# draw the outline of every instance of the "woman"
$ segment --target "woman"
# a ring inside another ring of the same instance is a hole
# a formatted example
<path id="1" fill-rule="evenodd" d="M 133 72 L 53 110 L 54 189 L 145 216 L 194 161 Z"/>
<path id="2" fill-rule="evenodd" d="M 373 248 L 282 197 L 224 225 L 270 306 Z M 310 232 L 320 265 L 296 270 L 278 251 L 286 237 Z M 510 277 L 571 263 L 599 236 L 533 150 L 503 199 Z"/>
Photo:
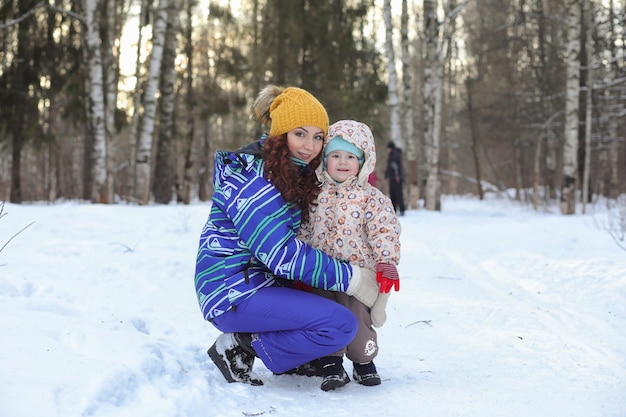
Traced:
<path id="1" fill-rule="evenodd" d="M 257 120 L 270 127 L 268 136 L 236 152 L 218 151 L 215 158 L 214 191 L 210 215 L 201 235 L 197 260 L 195 282 L 199 303 L 205 318 L 223 333 L 207 352 L 228 382 L 241 382 L 261 386 L 262 382 L 252 371 L 255 357 L 259 357 L 268 369 L 276 373 L 282 373 L 320 357 L 328 355 L 347 345 L 357 333 L 357 319 L 348 309 L 329 300 L 282 285 L 280 281 L 347 293 L 358 297 L 364 292 L 379 291 L 366 285 L 376 273 L 334 259 L 295 238 L 302 221 L 307 221 L 309 205 L 320 192 L 314 170 L 320 165 L 322 147 L 329 123 L 326 111 L 317 99 L 303 89 L 268 86 L 260 92 L 253 106 L 253 113 Z M 332 359 L 324 365 L 324 375 L 336 375 L 338 380 L 344 373 L 341 360 Z"/>

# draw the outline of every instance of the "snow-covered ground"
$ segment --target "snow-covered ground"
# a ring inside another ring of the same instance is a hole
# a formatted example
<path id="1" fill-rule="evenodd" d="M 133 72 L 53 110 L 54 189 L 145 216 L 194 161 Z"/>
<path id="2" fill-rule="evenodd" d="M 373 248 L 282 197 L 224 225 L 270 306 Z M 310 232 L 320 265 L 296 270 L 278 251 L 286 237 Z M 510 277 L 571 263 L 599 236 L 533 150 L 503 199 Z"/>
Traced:
<path id="1" fill-rule="evenodd" d="M 563 216 L 555 209 L 539 212 L 497 198 L 481 202 L 471 198 L 446 198 L 442 212 L 410 211 L 402 219 L 401 292 L 393 294 L 389 304 L 387 324 L 378 332 L 381 351 L 376 361 L 384 384 L 366 388 L 353 382 L 335 392 L 321 392 L 318 378 L 273 375 L 261 364 L 254 366 L 266 384 L 260 387 L 226 383 L 205 352 L 219 333 L 202 319 L 194 292 L 193 277 L 197 240 L 210 208 L 207 204 L 155 206 L 99 205 L 80 203 L 5 205 L 0 222 L 0 247 L 30 222 L 0 253 L 0 417 L 146 416 L 155 417 L 305 416 L 552 417 L 626 417 L 626 254 L 599 225 L 606 213 L 594 207 L 596 214 Z"/>

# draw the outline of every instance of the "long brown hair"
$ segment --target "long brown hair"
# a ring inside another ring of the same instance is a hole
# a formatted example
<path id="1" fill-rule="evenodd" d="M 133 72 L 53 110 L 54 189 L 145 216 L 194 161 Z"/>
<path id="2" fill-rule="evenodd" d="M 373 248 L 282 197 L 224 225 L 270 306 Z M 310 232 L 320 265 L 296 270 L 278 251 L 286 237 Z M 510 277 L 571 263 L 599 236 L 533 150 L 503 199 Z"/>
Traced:
<path id="1" fill-rule="evenodd" d="M 309 206 L 314 203 L 320 191 L 320 184 L 315 172 L 316 168 L 320 165 L 322 157 L 322 151 L 306 166 L 298 166 L 292 162 L 287 144 L 287 133 L 276 137 L 267 137 L 264 142 L 263 157 L 265 164 L 264 172 L 267 177 L 280 192 L 285 201 L 297 204 L 302 209 L 302 223 L 306 223 L 309 218 Z"/>

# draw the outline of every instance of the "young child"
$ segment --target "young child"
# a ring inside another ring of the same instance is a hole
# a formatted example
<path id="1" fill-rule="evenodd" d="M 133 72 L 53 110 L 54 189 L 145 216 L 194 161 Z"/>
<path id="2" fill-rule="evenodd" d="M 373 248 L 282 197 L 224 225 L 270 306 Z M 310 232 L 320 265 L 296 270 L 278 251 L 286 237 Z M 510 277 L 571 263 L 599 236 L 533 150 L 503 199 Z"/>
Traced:
<path id="1" fill-rule="evenodd" d="M 353 120 L 341 120 L 330 126 L 325 141 L 324 160 L 318 171 L 322 184 L 316 203 L 311 205 L 309 222 L 302 225 L 298 235 L 302 240 L 338 259 L 348 261 L 352 264 L 377 271 L 376 282 L 371 282 L 372 292 L 358 299 L 345 294 L 313 289 L 313 292 L 335 300 L 350 309 L 356 316 L 359 322 L 357 334 L 351 343 L 333 355 L 341 357 L 345 354 L 353 363 L 353 378 L 357 383 L 368 386 L 381 385 L 381 380 L 373 361 L 378 353 L 377 333 L 372 326 L 381 327 L 386 319 L 385 307 L 392 287 L 399 291 L 399 279 L 396 267 L 400 259 L 400 239 L 401 227 L 390 199 L 379 190 L 368 183 L 368 177 L 374 170 L 376 161 L 375 142 L 371 131 L 367 125 Z M 351 381 L 342 367 L 340 375 L 325 375 L 320 388 L 326 391 L 340 387 Z"/>

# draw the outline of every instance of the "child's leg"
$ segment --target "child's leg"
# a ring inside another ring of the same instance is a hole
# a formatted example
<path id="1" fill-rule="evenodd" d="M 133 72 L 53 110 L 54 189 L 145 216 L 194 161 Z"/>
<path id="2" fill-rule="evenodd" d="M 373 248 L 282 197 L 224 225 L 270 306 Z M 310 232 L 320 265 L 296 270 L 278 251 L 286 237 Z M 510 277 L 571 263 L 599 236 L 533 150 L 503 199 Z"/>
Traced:
<path id="1" fill-rule="evenodd" d="M 366 363 L 370 362 L 377 356 L 378 352 L 377 334 L 373 327 L 369 308 L 355 298 L 349 296 L 344 293 L 338 293 L 337 298 L 340 303 L 345 306 L 357 317 L 358 325 L 357 333 L 353 340 L 347 345 L 347 352 L 346 356 L 353 362 L 360 363 Z"/>
<path id="2" fill-rule="evenodd" d="M 350 297 L 344 294 L 340 294 L 339 298 L 341 303 L 350 309 L 356 315 L 358 322 L 358 330 L 354 340 L 347 345 L 347 356 L 353 363 L 353 371 L 352 375 L 354 380 L 361 385 L 370 386 L 380 385 L 382 381 L 378 373 L 373 360 L 378 354 L 377 334 L 373 327 L 369 308 L 354 297 Z"/>
<path id="3" fill-rule="evenodd" d="M 213 319 L 213 324 L 223 332 L 238 332 L 253 333 L 252 346 L 267 368 L 276 373 L 281 373 L 320 357 L 332 354 L 348 344 L 357 333 L 357 322 L 355 316 L 346 308 L 325 298 L 302 291 L 287 288 L 269 287 L 260 290 L 254 295 L 240 304 L 235 309 Z"/>

